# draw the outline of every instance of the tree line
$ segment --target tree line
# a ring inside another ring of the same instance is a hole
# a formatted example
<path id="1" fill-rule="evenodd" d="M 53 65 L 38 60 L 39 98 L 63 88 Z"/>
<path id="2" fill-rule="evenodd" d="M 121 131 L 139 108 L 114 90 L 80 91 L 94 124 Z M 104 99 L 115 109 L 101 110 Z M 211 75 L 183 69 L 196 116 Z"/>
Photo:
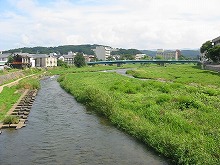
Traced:
<path id="1" fill-rule="evenodd" d="M 77 52 L 86 54 L 90 55 L 94 55 L 94 51 L 91 49 L 95 49 L 97 45 L 63 45 L 65 46 L 49 47 L 43 47 L 39 46 L 35 47 L 26 47 L 15 49 L 8 50 L 3 52 L 4 53 L 9 53 L 20 52 L 34 54 L 41 54 L 58 53 L 56 54 L 60 55 L 66 54 L 71 51 L 73 52 Z"/>
<path id="2" fill-rule="evenodd" d="M 39 46 L 35 47 L 26 47 L 14 49 L 9 50 L 2 52 L 5 53 L 13 53 L 18 52 L 34 54 L 43 54 L 56 53 L 59 55 L 60 55 L 66 54 L 71 51 L 73 52 L 77 52 L 86 54 L 91 55 L 95 55 L 94 51 L 92 50 L 94 49 L 98 46 L 102 46 L 101 45 L 93 44 L 95 45 L 91 45 L 87 44 L 89 45 L 68 45 L 53 47 L 43 47 Z M 137 54 L 141 54 L 141 52 L 139 50 L 135 49 L 119 49 L 116 51 L 111 52 L 111 55 L 115 55 L 130 56 L 128 57 L 133 56 Z"/>

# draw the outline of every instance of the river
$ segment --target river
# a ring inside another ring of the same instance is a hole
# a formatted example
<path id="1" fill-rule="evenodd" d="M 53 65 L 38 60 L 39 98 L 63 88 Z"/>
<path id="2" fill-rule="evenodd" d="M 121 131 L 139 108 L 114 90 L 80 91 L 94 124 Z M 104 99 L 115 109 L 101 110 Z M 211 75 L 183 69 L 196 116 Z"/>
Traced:
<path id="1" fill-rule="evenodd" d="M 0 136 L 0 165 L 34 165 L 38 164 L 49 165 L 53 165 L 57 164 L 61 165 L 65 164 L 82 165 L 95 165 L 99 164 L 110 165 L 166 165 L 168 162 L 153 152 L 144 145 L 133 138 L 117 129 L 109 123 L 105 119 L 98 116 L 89 111 L 82 105 L 76 102 L 73 96 L 72 96 L 67 93 L 60 87 L 55 78 L 47 78 L 41 81 L 41 88 L 39 91 L 28 118 L 27 126 L 19 130 L 9 129 L 5 129 Z"/>

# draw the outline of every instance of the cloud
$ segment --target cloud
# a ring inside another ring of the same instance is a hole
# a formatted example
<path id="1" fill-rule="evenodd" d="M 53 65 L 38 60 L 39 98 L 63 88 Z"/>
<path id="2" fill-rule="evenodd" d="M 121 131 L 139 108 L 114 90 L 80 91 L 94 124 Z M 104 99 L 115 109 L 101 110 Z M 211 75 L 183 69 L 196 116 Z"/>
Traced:
<path id="1" fill-rule="evenodd" d="M 54 1 L 50 0 L 45 2 L 41 0 L 8 0 L 8 4 L 0 15 L 1 37 L 0 41 L 1 45 L 0 49 L 7 49 L 16 47 L 31 46 L 55 46 L 69 44 L 99 44 L 108 45 L 114 47 L 148 49 L 164 48 L 165 49 L 190 48 L 199 48 L 203 42 L 219 36 L 219 31 L 220 23 L 218 20 L 220 14 L 215 7 L 220 5 L 220 1 L 216 0 L 204 1 L 206 0 L 164 0 L 114 0 L 110 1 L 104 0 L 58 0 Z"/>

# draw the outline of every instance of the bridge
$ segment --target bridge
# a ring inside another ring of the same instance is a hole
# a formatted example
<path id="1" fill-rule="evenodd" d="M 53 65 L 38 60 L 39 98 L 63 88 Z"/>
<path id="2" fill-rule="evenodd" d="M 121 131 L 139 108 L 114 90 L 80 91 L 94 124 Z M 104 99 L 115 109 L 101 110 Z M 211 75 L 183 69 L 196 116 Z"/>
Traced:
<path id="1" fill-rule="evenodd" d="M 172 64 L 181 63 L 179 64 L 190 63 L 201 63 L 201 61 L 197 60 L 116 60 L 114 61 L 100 61 L 92 62 L 88 62 L 87 65 L 105 64 L 117 64 L 119 66 L 123 64 L 134 64 L 138 63 L 143 64 L 149 64 L 151 63 L 163 65 L 167 63 Z"/>

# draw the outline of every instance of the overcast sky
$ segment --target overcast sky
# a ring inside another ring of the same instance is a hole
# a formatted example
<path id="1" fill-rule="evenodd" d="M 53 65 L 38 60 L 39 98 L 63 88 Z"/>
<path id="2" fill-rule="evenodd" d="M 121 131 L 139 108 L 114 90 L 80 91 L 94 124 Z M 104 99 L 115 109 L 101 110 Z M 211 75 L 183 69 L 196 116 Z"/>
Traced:
<path id="1" fill-rule="evenodd" d="M 0 0 L 0 50 L 6 50 L 14 48 L 26 47 L 43 46 L 75 45 L 84 44 L 96 44 L 107 45 L 116 48 L 159 49 L 157 48 L 170 49 L 177 49 L 188 48 L 193 49 L 198 48 L 206 41 L 220 36 L 220 11 L 219 13 L 220 0 Z"/>

